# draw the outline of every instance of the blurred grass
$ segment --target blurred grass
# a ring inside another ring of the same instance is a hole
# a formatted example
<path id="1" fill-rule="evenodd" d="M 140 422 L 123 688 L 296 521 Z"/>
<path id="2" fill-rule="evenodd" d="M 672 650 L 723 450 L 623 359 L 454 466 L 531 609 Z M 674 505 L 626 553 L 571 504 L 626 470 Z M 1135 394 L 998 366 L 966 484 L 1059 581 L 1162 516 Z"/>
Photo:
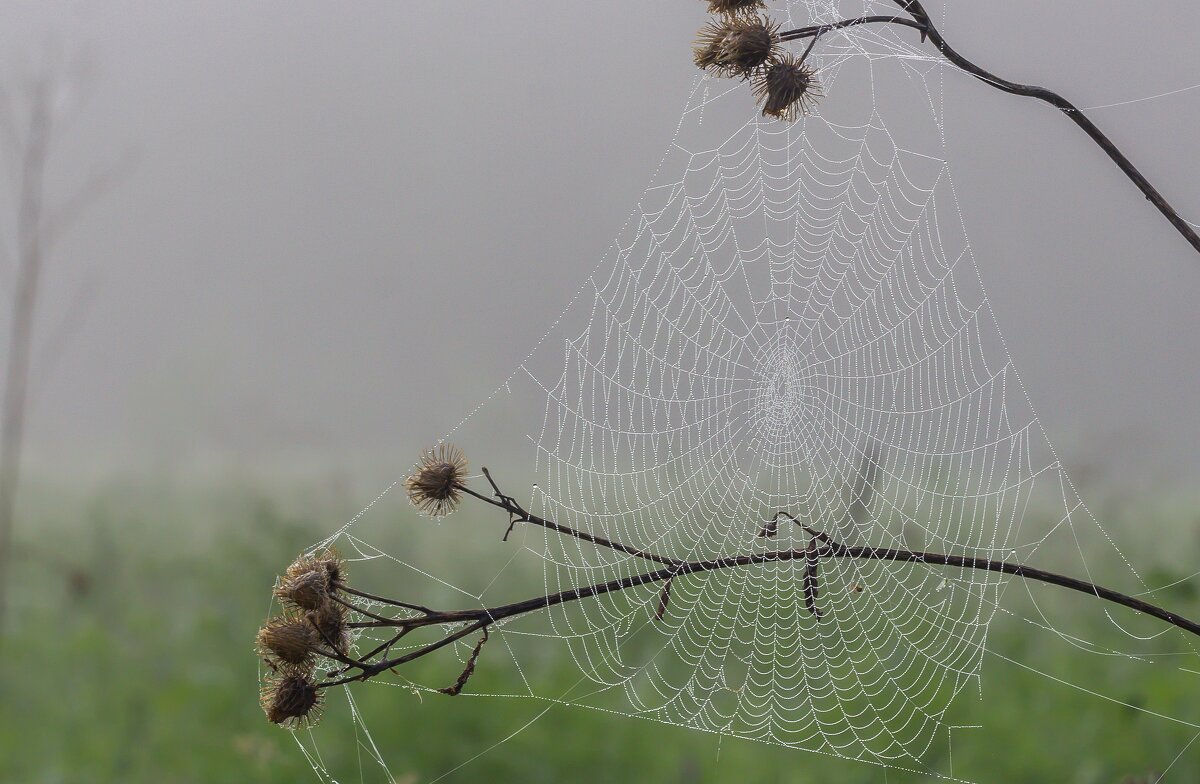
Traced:
<path id="1" fill-rule="evenodd" d="M 258 666 L 250 641 L 266 613 L 273 576 L 298 552 L 356 511 L 346 492 L 313 485 L 272 489 L 232 480 L 192 488 L 112 484 L 86 493 L 51 483 L 29 487 L 18 529 L 19 548 L 13 620 L 0 652 L 0 782 L 289 782 L 318 780 L 290 734 L 266 723 L 256 702 Z M 398 782 L 428 782 L 482 753 L 445 781 L 876 782 L 932 780 L 923 776 L 577 708 L 554 707 L 509 740 L 504 740 L 549 706 L 536 700 L 417 697 L 404 689 L 379 686 L 354 691 Z M 959 730 L 953 745 L 953 771 L 967 779 L 990 782 L 1114 782 L 1168 767 L 1196 730 L 1084 694 L 990 655 L 984 662 L 983 700 L 969 686 L 951 712 L 949 723 L 987 727 Z M 1080 651 L 1054 635 L 1000 614 L 992 625 L 989 648 L 1136 706 L 1200 723 L 1196 676 L 1179 668 L 1200 669 L 1194 657 L 1153 665 Z M 1101 515 L 1109 529 L 1154 531 L 1127 554 L 1153 585 L 1189 576 L 1200 556 L 1194 505 L 1160 503 L 1118 507 Z M 391 548 L 415 547 L 434 574 L 465 573 L 493 539 L 450 557 L 435 541 L 451 534 L 444 528 L 388 529 L 385 521 L 400 519 L 400 505 L 377 509 L 381 545 Z M 1073 615 L 1072 631 L 1096 643 L 1121 649 L 1130 643 L 1092 601 L 1051 592 L 1035 596 Z M 332 717 L 320 729 L 323 761 L 346 782 L 358 780 L 360 752 L 353 722 Z M 1194 580 L 1159 593 L 1162 603 L 1187 615 L 1200 615 Z M 1200 782 L 1200 742 L 1177 761 L 1165 781 Z M 566 658 L 537 662 L 545 679 L 568 686 L 579 676 Z M 430 656 L 413 678 L 453 680 L 446 662 Z M 1033 609 L 1021 591 L 1009 589 L 1004 604 L 1027 614 Z M 950 771 L 944 750 L 932 749 L 926 763 L 933 770 Z M 1180 650 L 1180 637 L 1169 635 L 1148 645 L 1166 651 Z M 491 689 L 505 691 L 501 673 L 483 671 Z M 380 780 L 366 763 L 367 781 Z"/>

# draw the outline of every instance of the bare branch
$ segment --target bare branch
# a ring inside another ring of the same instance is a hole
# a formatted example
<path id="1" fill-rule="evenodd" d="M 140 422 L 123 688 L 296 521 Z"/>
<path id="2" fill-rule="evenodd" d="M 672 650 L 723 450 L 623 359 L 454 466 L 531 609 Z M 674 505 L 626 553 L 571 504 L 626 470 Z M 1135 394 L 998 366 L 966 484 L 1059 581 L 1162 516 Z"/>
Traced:
<path id="1" fill-rule="evenodd" d="M 41 229 L 44 194 L 44 172 L 48 149 L 51 122 L 49 77 L 43 77 L 37 83 L 33 93 L 28 130 L 20 158 L 20 189 L 17 220 L 17 263 L 8 337 L 7 363 L 4 370 L 3 400 L 0 404 L 0 630 L 2 630 L 7 601 L 8 567 L 11 560 L 11 543 L 23 443 L 35 312 L 44 258 Z"/>
<path id="2" fill-rule="evenodd" d="M 481 651 L 483 647 L 489 639 L 489 634 L 488 627 L 484 626 L 482 636 L 474 647 L 462 672 L 454 684 L 448 687 L 437 690 L 440 692 L 452 696 L 457 696 L 462 690 L 471 676 L 474 672 L 475 666 Z"/>
<path id="3" fill-rule="evenodd" d="M 1076 106 L 1059 94 L 1043 87 L 1021 84 L 1004 79 L 982 68 L 953 49 L 944 38 L 919 0 L 894 0 L 911 17 L 868 16 L 786 31 L 779 34 L 779 41 L 786 41 L 811 38 L 815 41 L 829 32 L 863 24 L 876 23 L 899 25 L 920 30 L 922 43 L 928 39 L 947 60 L 975 78 L 995 88 L 1008 93 L 1037 99 L 1059 109 L 1086 133 L 1178 231 L 1196 251 L 1200 253 L 1200 237 L 1189 223 L 1183 219 L 1173 207 L 1105 134 Z"/>
<path id="4" fill-rule="evenodd" d="M 131 156 L 91 180 L 57 212 L 47 218 L 46 195 L 46 165 L 54 135 L 68 97 L 64 89 L 73 66 L 75 79 L 86 70 L 80 61 L 63 64 L 61 52 L 51 51 L 44 66 L 30 84 L 28 112 L 19 112 L 11 91 L 0 91 L 0 140 L 13 155 L 17 188 L 12 290 L 3 381 L 3 396 L 0 400 L 0 633 L 3 625 L 16 503 L 26 420 L 28 415 L 36 317 L 46 264 L 52 245 L 65 228 L 133 164 Z M 66 340 L 78 330 L 87 311 L 89 289 L 85 283 L 69 313 L 51 335 L 49 346 L 57 355 Z"/>
<path id="5" fill-rule="evenodd" d="M 337 676 L 354 667 L 361 672 L 318 684 L 321 688 L 368 679 L 390 669 L 425 656 L 478 630 L 486 633 L 494 623 L 557 606 L 642 586 L 661 584 L 655 615 L 660 620 L 665 616 L 675 578 L 774 563 L 803 561 L 803 587 L 805 607 L 818 621 L 825 616 L 818 605 L 820 560 L 827 558 L 886 561 L 996 572 L 1068 588 L 1152 616 L 1200 637 L 1200 624 L 1140 599 L 1085 581 L 1017 563 L 904 549 L 849 546 L 799 520 L 789 513 L 780 512 L 773 519 L 789 518 L 812 538 L 804 548 L 738 555 L 701 560 L 675 562 L 661 569 L 487 608 L 447 611 L 423 608 L 421 617 L 391 619 L 357 610 L 373 620 L 350 624 L 357 628 L 398 628 L 398 633 L 359 660 L 342 660 L 348 667 L 330 675 Z M 378 654 L 387 652 L 402 636 L 416 629 L 432 626 L 450 627 L 458 625 L 464 627 L 441 639 L 400 656 L 371 661 Z M 456 694 L 473 672 L 483 640 L 476 647 L 460 680 L 443 692 Z M 589 535 L 543 519 L 546 528 L 589 541 Z M 507 511 L 505 504 L 468 491 L 470 495 Z M 614 549 L 635 554 L 640 551 L 613 543 Z M 380 601 L 400 606 L 405 603 L 375 597 Z"/>

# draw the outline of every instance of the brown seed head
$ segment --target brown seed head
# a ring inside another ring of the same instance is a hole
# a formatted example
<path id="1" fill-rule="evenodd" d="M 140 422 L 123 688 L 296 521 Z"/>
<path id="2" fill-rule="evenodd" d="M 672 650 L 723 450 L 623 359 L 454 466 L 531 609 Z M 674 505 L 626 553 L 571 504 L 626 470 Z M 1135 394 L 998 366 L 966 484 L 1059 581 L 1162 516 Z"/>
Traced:
<path id="1" fill-rule="evenodd" d="M 461 449 L 445 443 L 424 452 L 414 473 L 405 482 L 409 500 L 422 512 L 436 519 L 446 516 L 454 511 L 461 497 L 460 485 L 465 475 L 467 462 Z"/>
<path id="2" fill-rule="evenodd" d="M 270 619 L 259 631 L 256 640 L 256 646 L 260 655 L 272 657 L 282 663 L 309 667 L 315 659 L 315 647 L 319 641 L 316 629 L 305 617 L 296 615 L 287 615 Z"/>
<path id="3" fill-rule="evenodd" d="M 316 610 L 328 603 L 329 587 L 328 574 L 324 568 L 314 568 L 307 571 L 302 571 L 284 576 L 275 590 L 275 594 L 286 603 L 305 610 Z"/>
<path id="4" fill-rule="evenodd" d="M 347 653 L 351 642 L 351 633 L 347 623 L 347 609 L 342 605 L 332 602 L 327 602 L 324 606 L 318 609 L 309 611 L 305 616 L 308 625 L 314 629 L 318 640 L 322 645 L 330 646 L 339 653 Z"/>
<path id="5" fill-rule="evenodd" d="M 733 16 L 713 20 L 700 31 L 694 49 L 694 60 L 697 66 L 718 76 L 733 76 L 748 78 L 758 69 L 776 57 L 778 24 L 765 17 L 749 16 Z"/>
<path id="6" fill-rule="evenodd" d="M 332 549 L 327 549 L 318 560 L 320 564 L 325 570 L 331 587 L 335 585 L 346 581 L 346 573 L 345 562 L 336 551 Z"/>
<path id="7" fill-rule="evenodd" d="M 762 114 L 791 122 L 806 114 L 820 96 L 820 89 L 815 70 L 806 65 L 801 59 L 788 53 L 771 64 L 755 80 L 754 95 L 762 103 Z"/>
<path id="8" fill-rule="evenodd" d="M 261 691 L 260 702 L 269 721 L 292 729 L 314 725 L 319 720 L 322 694 L 311 677 L 305 670 L 283 670 L 268 678 Z"/>
<path id="9" fill-rule="evenodd" d="M 311 555 L 302 555 L 287 568 L 286 577 L 295 577 L 310 572 L 323 570 L 327 575 L 330 582 L 345 581 L 345 562 L 334 548 L 328 547 Z"/>
<path id="10" fill-rule="evenodd" d="M 703 70 L 710 70 L 723 76 L 719 63 L 722 55 L 725 40 L 733 25 L 727 20 L 712 20 L 699 31 L 693 48 L 694 60 L 697 67 Z"/>
<path id="11" fill-rule="evenodd" d="M 729 16 L 743 14 L 753 14 L 765 9 L 765 0 L 708 0 L 708 12 L 712 14 L 720 14 Z"/>

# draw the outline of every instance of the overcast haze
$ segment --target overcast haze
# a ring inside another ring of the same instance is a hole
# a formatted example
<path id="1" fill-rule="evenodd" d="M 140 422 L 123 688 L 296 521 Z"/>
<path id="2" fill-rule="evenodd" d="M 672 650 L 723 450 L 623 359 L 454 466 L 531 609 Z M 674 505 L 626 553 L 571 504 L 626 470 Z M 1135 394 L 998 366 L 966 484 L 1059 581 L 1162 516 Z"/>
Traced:
<path id="1" fill-rule="evenodd" d="M 669 141 L 694 76 L 688 46 L 705 17 L 701 0 L 574 2 L 22 2 L 6 0 L 1 83 L 12 87 L 52 42 L 85 53 L 92 72 L 76 119 L 62 131 L 50 166 L 52 200 L 131 150 L 138 163 L 57 246 L 46 287 L 41 336 L 45 338 L 83 280 L 96 280 L 86 322 L 49 368 L 41 365 L 29 444 L 36 461 L 136 471 L 166 463 L 185 470 L 197 460 L 375 461 L 401 472 L 417 448 L 449 429 L 512 370 L 569 299 L 625 221 Z M 1051 439 L 1069 458 L 1143 467 L 1188 479 L 1200 464 L 1200 259 L 1076 127 L 1042 104 L 998 93 L 962 76 L 947 76 L 947 153 L 971 243 L 1011 353 Z M 951 4 L 943 32 L 960 51 L 1004 77 L 1050 86 L 1085 107 L 1128 101 L 1200 84 L 1200 5 L 1183 1 L 958 2 Z M 1200 221 L 1200 93 L 1199 89 L 1097 111 L 1093 115 L 1186 218 Z"/>

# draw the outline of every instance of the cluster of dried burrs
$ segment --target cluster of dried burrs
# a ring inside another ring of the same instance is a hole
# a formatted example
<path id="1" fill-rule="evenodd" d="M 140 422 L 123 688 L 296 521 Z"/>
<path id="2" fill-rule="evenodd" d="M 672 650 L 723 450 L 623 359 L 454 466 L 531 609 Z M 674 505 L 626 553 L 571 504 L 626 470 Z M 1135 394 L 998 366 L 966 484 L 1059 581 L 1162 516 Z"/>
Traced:
<path id="1" fill-rule="evenodd" d="M 283 607 L 281 613 L 269 619 L 258 631 L 255 644 L 266 670 L 261 691 L 261 703 L 269 721 L 291 728 L 309 726 L 320 717 L 323 690 L 330 685 L 372 677 L 395 664 L 381 665 L 394 644 L 407 632 L 422 626 L 441 625 L 458 622 L 430 609 L 361 592 L 348 585 L 345 561 L 330 547 L 298 557 L 277 580 L 273 594 Z M 406 484 L 410 499 L 419 510 L 437 519 L 452 512 L 461 498 L 466 461 L 460 450 L 446 444 L 426 452 Z M 387 642 L 357 659 L 351 649 L 360 628 L 395 626 L 400 630 Z M 482 637 L 458 681 L 443 692 L 457 694 L 469 678 L 488 631 L 485 624 Z M 371 609 L 381 606 L 397 609 L 400 617 L 382 616 Z M 358 675 L 342 678 L 349 670 L 356 670 Z"/>
<path id="2" fill-rule="evenodd" d="M 700 31 L 694 50 L 694 60 L 697 66 L 713 75 L 752 81 L 754 94 L 761 107 L 763 115 L 791 121 L 805 115 L 820 95 L 816 72 L 806 61 L 816 41 L 815 35 L 803 54 L 796 55 L 784 49 L 779 24 L 761 13 L 766 8 L 762 0 L 709 0 L 708 7 L 714 18 Z"/>
<path id="3" fill-rule="evenodd" d="M 319 659 L 346 656 L 351 644 L 347 603 L 336 597 L 345 579 L 345 564 L 332 549 L 317 554 L 302 556 L 292 563 L 278 580 L 274 593 L 284 608 L 282 613 L 268 620 L 257 634 L 256 647 L 268 671 L 261 693 L 262 706 L 270 721 L 288 726 L 303 726 L 319 717 L 321 700 L 315 672 Z"/>

